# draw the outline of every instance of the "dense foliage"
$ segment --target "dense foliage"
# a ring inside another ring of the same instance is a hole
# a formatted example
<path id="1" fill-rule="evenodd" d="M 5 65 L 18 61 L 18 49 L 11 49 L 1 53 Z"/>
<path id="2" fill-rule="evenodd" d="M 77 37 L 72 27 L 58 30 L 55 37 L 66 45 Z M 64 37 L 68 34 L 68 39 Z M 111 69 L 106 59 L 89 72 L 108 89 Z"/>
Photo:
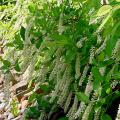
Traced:
<path id="1" fill-rule="evenodd" d="M 120 56 L 120 0 L 109 0 L 109 3 L 100 3 L 100 0 L 57 0 L 19 0 L 15 1 L 1 2 L 0 11 L 0 57 L 1 63 L 0 65 L 2 72 L 6 77 L 5 87 L 10 85 L 11 76 L 11 72 L 14 71 L 20 76 L 22 81 L 28 81 L 28 88 L 31 92 L 31 93 L 28 99 L 31 104 L 25 112 L 25 119 L 35 118 L 36 119 L 43 120 L 52 119 L 52 114 L 62 108 L 64 111 L 64 118 L 60 118 L 60 120 L 77 120 L 75 119 L 84 120 L 111 120 L 110 116 L 106 112 L 114 99 L 120 97 L 119 87 L 119 83 L 120 75 L 120 65 L 119 67 Z M 9 93 L 9 90 L 5 91 Z"/>

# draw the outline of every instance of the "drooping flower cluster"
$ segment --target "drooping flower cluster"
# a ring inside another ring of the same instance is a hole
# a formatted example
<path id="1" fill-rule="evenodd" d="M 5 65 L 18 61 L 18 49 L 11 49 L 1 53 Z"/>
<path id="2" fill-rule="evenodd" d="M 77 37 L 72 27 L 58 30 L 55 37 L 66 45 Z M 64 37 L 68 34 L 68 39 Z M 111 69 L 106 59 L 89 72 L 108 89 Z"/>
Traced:
<path id="1" fill-rule="evenodd" d="M 87 64 L 84 68 L 82 75 L 79 81 L 79 86 L 81 86 L 86 77 L 87 73 L 89 69 L 89 66 Z"/>
<path id="2" fill-rule="evenodd" d="M 119 103 L 118 113 L 117 111 L 117 116 L 116 120 L 120 120 L 120 105 Z"/>
<path id="3" fill-rule="evenodd" d="M 69 119 L 69 120 L 73 120 L 74 118 L 73 117 L 74 113 L 76 113 L 78 106 L 78 99 L 76 95 L 75 95 L 73 104 L 71 108 L 69 110 L 67 116 Z"/>
<path id="4" fill-rule="evenodd" d="M 89 62 L 91 65 L 93 62 L 93 61 L 95 53 L 95 47 L 91 47 L 90 51 L 90 55 Z"/>
<path id="5" fill-rule="evenodd" d="M 65 71 L 65 73 L 62 80 L 63 82 L 62 86 L 61 87 L 61 92 L 57 102 L 60 106 L 63 106 L 65 101 L 66 101 L 67 96 L 69 92 L 69 87 L 72 81 L 72 79 L 70 75 L 71 71 L 71 67 L 68 67 L 68 65 Z"/>
<path id="6" fill-rule="evenodd" d="M 104 76 L 106 68 L 107 67 L 102 67 L 98 69 L 100 70 L 99 71 L 102 76 Z"/>
<path id="7" fill-rule="evenodd" d="M 37 74 L 38 76 L 37 80 L 35 81 L 38 82 L 44 82 L 45 81 L 47 76 L 46 75 L 48 71 L 48 68 L 44 65 L 43 65 L 40 70 L 39 70 Z"/>
<path id="8" fill-rule="evenodd" d="M 82 120 L 88 120 L 89 118 L 89 114 L 90 114 L 93 107 L 94 103 L 95 102 L 91 101 L 90 102 L 86 108 L 86 109 L 82 117 Z"/>
<path id="9" fill-rule="evenodd" d="M 76 45 L 78 48 L 82 48 L 84 43 L 87 39 L 86 37 L 82 38 L 76 43 Z"/>
<path id="10" fill-rule="evenodd" d="M 10 97 L 10 89 L 11 85 L 10 85 L 12 78 L 11 73 L 6 73 L 8 74 L 4 74 L 3 87 L 4 85 L 4 97 L 7 102 L 8 102 L 8 101 Z"/>
<path id="11" fill-rule="evenodd" d="M 60 67 L 62 68 L 58 71 L 60 72 L 57 72 L 57 82 L 55 86 L 55 90 L 54 90 L 50 100 L 50 103 L 52 103 L 56 97 L 60 94 L 61 90 L 61 89 L 64 85 L 64 81 L 65 82 L 62 77 L 61 74 L 65 71 L 66 67 L 66 65 L 64 64 Z"/>
<path id="12" fill-rule="evenodd" d="M 86 106 L 85 102 L 80 102 L 79 108 L 78 109 L 74 116 L 74 117 L 76 120 L 79 116 L 81 118 L 84 111 L 85 111 L 86 107 Z M 88 78 L 88 82 L 85 89 L 85 94 L 89 97 L 93 89 L 92 88 L 92 73 L 91 73 Z"/>
<path id="13" fill-rule="evenodd" d="M 119 39 L 116 43 L 115 48 L 113 50 L 112 54 L 112 58 L 118 60 L 116 59 L 120 59 L 118 57 L 120 49 L 120 41 Z"/>
<path id="14" fill-rule="evenodd" d="M 105 39 L 101 46 L 97 49 L 95 54 L 99 54 L 105 49 L 106 45 L 107 39 Z"/>
<path id="15" fill-rule="evenodd" d="M 102 40 L 103 41 L 100 35 L 98 33 L 97 38 L 97 44 L 101 44 Z"/>
<path id="16" fill-rule="evenodd" d="M 80 54 L 78 53 L 76 57 L 75 72 L 77 72 L 75 74 L 75 78 L 78 79 L 79 79 L 80 75 L 81 75 L 80 70 Z"/>
<path id="17" fill-rule="evenodd" d="M 37 119 L 40 120 L 46 120 L 47 116 L 45 112 L 43 111 L 41 111 L 41 114 L 39 118 Z"/>
<path id="18" fill-rule="evenodd" d="M 100 115 L 101 111 L 100 107 L 99 110 L 95 112 L 94 116 L 94 120 L 99 120 Z"/>
<path id="19" fill-rule="evenodd" d="M 64 108 L 64 112 L 66 113 L 69 108 L 70 102 L 71 104 L 72 94 L 74 93 L 70 92 L 65 103 Z"/>

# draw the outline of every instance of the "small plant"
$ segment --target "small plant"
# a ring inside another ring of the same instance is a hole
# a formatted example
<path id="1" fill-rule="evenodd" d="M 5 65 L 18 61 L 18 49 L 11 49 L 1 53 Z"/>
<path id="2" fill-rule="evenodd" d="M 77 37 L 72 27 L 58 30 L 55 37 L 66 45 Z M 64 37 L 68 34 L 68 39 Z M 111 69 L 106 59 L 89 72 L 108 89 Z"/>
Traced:
<path id="1" fill-rule="evenodd" d="M 14 97 L 10 103 L 11 111 L 11 112 L 15 117 L 19 115 L 20 111 L 18 107 L 18 102 Z"/>

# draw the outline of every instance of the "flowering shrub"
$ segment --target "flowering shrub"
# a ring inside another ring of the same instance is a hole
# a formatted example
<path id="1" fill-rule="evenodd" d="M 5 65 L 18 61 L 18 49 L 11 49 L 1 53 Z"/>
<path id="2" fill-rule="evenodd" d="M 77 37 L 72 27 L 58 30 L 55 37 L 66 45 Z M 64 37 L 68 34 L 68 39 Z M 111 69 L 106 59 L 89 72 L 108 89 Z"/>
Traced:
<path id="1" fill-rule="evenodd" d="M 5 76 L 9 75 L 10 71 L 14 70 L 21 76 L 23 81 L 27 81 L 31 89 L 32 93 L 29 97 L 29 100 L 32 104 L 25 113 L 26 120 L 31 117 L 43 120 L 51 119 L 53 113 L 57 111 L 57 109 L 62 108 L 66 117 L 65 119 L 74 120 L 78 119 L 85 120 L 111 120 L 110 116 L 106 114 L 106 111 L 110 105 L 111 101 L 120 96 L 119 89 L 114 89 L 119 83 L 120 76 L 119 74 L 120 70 L 119 66 L 120 56 L 119 50 L 120 50 L 120 2 L 119 0 L 111 0 L 106 4 L 102 3 L 102 5 L 99 0 L 71 0 L 65 1 L 57 0 L 28 0 L 19 0 L 16 2 L 11 2 L 7 5 L 0 5 L 1 20 L 0 25 L 0 49 L 5 53 L 0 55 L 1 62 L 0 67 Z M 35 84 L 35 88 L 32 88 L 32 84 Z M 42 92 L 37 93 L 38 88 Z M 10 77 L 5 79 L 8 79 L 6 80 L 10 81 Z M 41 114 L 35 114 L 39 112 Z"/>

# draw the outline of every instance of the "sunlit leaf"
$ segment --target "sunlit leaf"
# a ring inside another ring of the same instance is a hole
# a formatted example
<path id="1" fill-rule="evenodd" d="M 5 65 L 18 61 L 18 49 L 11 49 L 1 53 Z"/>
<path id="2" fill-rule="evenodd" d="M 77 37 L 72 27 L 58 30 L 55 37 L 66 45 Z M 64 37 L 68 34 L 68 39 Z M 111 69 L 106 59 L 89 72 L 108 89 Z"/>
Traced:
<path id="1" fill-rule="evenodd" d="M 120 2 L 120 0 L 115 0 L 118 2 Z"/>
<path id="2" fill-rule="evenodd" d="M 101 32 L 101 31 L 110 18 L 111 16 L 111 14 L 108 14 L 105 18 L 104 20 L 103 18 L 103 20 L 97 31 L 97 32 Z"/>
<path id="3" fill-rule="evenodd" d="M 112 8 L 113 7 L 109 5 L 106 5 L 102 6 L 99 10 L 98 9 L 97 16 L 99 16 L 99 17 L 104 15 L 108 13 L 109 13 Z"/>
<path id="4" fill-rule="evenodd" d="M 112 120 L 112 118 L 107 114 L 103 114 L 103 116 L 101 116 L 101 120 Z"/>
<path id="5" fill-rule="evenodd" d="M 79 101 L 84 101 L 82 102 L 88 103 L 89 101 L 89 97 L 86 95 L 84 94 L 86 93 L 78 92 L 76 94 Z"/>
<path id="6" fill-rule="evenodd" d="M 97 67 L 93 67 L 92 69 L 93 77 L 94 77 L 93 84 L 93 89 L 96 90 L 101 86 L 101 82 L 103 81 L 103 78 L 100 73 L 98 68 Z"/>

